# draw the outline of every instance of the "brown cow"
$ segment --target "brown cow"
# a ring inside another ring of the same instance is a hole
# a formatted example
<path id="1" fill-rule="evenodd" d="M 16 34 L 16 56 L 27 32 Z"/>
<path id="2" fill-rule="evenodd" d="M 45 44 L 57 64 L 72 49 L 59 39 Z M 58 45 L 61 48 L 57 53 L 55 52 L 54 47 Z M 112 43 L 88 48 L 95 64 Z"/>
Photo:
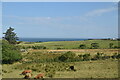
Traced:
<path id="1" fill-rule="evenodd" d="M 26 73 L 24 78 L 27 79 L 32 77 L 32 74 L 30 73 Z"/>
<path id="2" fill-rule="evenodd" d="M 43 74 L 39 74 L 33 79 L 38 79 L 43 78 L 44 75 Z"/>
<path id="3" fill-rule="evenodd" d="M 30 70 L 25 70 L 19 75 L 24 75 L 25 77 L 24 78 L 26 79 L 31 77 L 33 75 L 31 73 L 33 72 Z"/>
<path id="4" fill-rule="evenodd" d="M 33 71 L 29 70 L 25 70 L 20 74 L 25 75 L 27 74 L 25 73 L 31 73 Z"/>

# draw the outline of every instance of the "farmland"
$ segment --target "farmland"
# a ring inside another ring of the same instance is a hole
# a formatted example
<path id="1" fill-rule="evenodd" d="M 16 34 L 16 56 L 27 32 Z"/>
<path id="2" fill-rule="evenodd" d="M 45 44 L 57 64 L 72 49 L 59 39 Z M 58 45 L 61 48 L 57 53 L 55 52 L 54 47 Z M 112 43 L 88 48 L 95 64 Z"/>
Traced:
<path id="1" fill-rule="evenodd" d="M 119 54 L 117 48 L 111 48 L 110 50 L 109 45 L 111 43 L 113 43 L 113 47 L 116 46 L 118 46 L 118 41 L 108 40 L 87 40 L 83 41 L 65 41 L 47 42 L 41 42 L 37 43 L 33 42 L 23 42 L 19 44 L 18 45 L 25 48 L 27 50 L 21 53 L 23 58 L 21 61 L 13 63 L 14 64 L 3 64 L 3 78 L 23 78 L 23 76 L 19 75 L 22 71 L 28 69 L 33 71 L 33 75 L 32 78 L 36 75 L 40 73 L 41 73 L 45 74 L 45 78 L 117 78 L 118 76 L 118 59 L 116 58 L 114 58 L 114 56 Z M 75 54 L 75 58 L 71 60 L 61 61 L 58 60 L 60 56 L 68 52 L 70 52 L 69 51 Z M 38 49 L 26 48 L 30 46 L 44 46 L 47 48 L 45 49 Z M 97 43 L 99 44 L 99 48 L 95 49 L 90 49 L 92 43 Z M 84 44 L 88 47 L 84 49 L 79 49 L 79 45 L 82 44 Z M 99 54 L 103 55 L 98 58 L 100 59 L 96 59 L 95 56 Z M 72 69 L 71 71 L 70 66 L 74 66 L 75 70 L 74 72 Z M 85 54 L 89 54 L 89 57 L 84 57 Z M 82 55 L 83 57 L 81 58 L 80 56 Z"/>
<path id="2" fill-rule="evenodd" d="M 93 43 L 98 43 L 99 44 L 99 48 L 102 49 L 108 49 L 109 48 L 109 44 L 112 43 L 115 45 L 113 46 L 118 46 L 118 44 L 119 42 L 115 40 L 85 40 L 83 41 L 60 41 L 46 42 L 37 42 L 39 43 L 33 42 L 23 42 L 20 44 L 19 45 L 27 47 L 30 46 L 44 46 L 49 49 L 53 49 L 51 50 L 56 49 L 60 49 L 58 48 L 65 49 L 78 49 L 79 45 L 81 44 L 85 44 L 87 48 L 90 48 L 92 42 Z"/>

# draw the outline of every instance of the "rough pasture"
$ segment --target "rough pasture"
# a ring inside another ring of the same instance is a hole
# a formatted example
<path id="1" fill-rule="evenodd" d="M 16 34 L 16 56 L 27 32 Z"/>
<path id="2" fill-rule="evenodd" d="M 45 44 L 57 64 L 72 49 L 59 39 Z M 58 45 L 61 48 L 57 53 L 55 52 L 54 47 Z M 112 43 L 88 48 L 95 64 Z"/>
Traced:
<path id="1" fill-rule="evenodd" d="M 113 55 L 114 53 L 118 53 L 118 49 L 108 49 L 109 47 L 109 43 L 113 43 L 115 45 L 113 46 L 118 46 L 118 41 L 108 40 L 88 40 L 84 41 L 63 41 L 53 42 L 49 42 L 33 43 L 27 44 L 24 42 L 20 44 L 19 45 L 23 47 L 39 45 L 37 46 L 44 46 L 48 48 L 46 49 L 28 49 L 28 51 L 26 52 L 22 52 L 22 55 L 23 59 L 19 62 L 12 64 L 4 64 L 3 67 L 3 74 L 2 72 L 3 78 L 23 78 L 23 76 L 19 75 L 23 70 L 32 70 L 32 72 L 33 76 L 30 78 L 34 78 L 37 74 L 43 73 L 44 75 L 45 73 L 44 78 L 117 78 L 118 76 L 118 60 L 116 59 L 110 59 L 112 58 L 105 60 L 85 61 L 73 62 L 57 62 L 51 61 L 55 58 L 69 51 L 73 52 L 77 55 L 84 54 L 89 54 L 94 55 L 98 53 L 103 53 L 109 56 Z M 94 42 L 99 43 L 100 48 L 98 49 L 76 49 L 78 48 L 80 44 L 86 44 L 88 48 L 89 46 L 90 48 L 90 44 Z M 75 66 L 73 67 L 77 70 L 75 71 L 71 70 L 70 67 L 71 66 Z M 56 49 L 60 47 L 64 49 Z M 74 75 L 71 75 L 72 74 Z"/>
<path id="2" fill-rule="evenodd" d="M 118 44 L 120 41 L 115 41 L 117 40 L 113 41 L 115 40 L 87 40 L 83 41 L 60 41 L 46 42 L 41 42 L 37 43 L 33 42 L 34 43 L 29 43 L 25 42 L 27 43 L 24 42 L 20 44 L 19 45 L 27 47 L 30 46 L 43 46 L 48 47 L 46 48 L 51 50 L 52 48 L 52 50 L 55 49 L 60 49 L 58 48 L 65 49 L 78 49 L 79 45 L 81 44 L 85 44 L 87 48 L 90 48 L 92 42 L 93 43 L 98 43 L 99 44 L 99 48 L 102 49 L 108 49 L 109 48 L 109 44 L 112 43 L 113 43 L 114 46 L 118 46 Z"/>

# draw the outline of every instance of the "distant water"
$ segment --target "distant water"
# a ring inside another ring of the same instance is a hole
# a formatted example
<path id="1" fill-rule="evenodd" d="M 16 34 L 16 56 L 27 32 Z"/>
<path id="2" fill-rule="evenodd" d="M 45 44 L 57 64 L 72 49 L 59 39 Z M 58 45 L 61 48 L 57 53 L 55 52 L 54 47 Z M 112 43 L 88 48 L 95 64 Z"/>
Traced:
<path id="1" fill-rule="evenodd" d="M 55 41 L 76 41 L 87 40 L 89 39 L 85 39 L 73 38 L 19 38 L 18 42 L 19 41 L 32 42 L 42 42 Z"/>

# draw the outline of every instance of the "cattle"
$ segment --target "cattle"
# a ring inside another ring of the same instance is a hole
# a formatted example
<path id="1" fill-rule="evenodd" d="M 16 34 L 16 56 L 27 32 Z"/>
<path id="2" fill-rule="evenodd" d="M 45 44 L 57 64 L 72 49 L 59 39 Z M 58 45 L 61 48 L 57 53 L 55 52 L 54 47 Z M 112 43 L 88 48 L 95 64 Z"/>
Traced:
<path id="1" fill-rule="evenodd" d="M 25 75 L 27 73 L 32 73 L 32 71 L 30 70 L 25 70 L 20 74 Z"/>
<path id="2" fill-rule="evenodd" d="M 32 77 L 32 74 L 30 73 L 26 73 L 24 77 L 24 79 L 27 79 Z"/>
<path id="3" fill-rule="evenodd" d="M 39 74 L 33 79 L 38 79 L 43 78 L 44 75 L 43 74 Z"/>
<path id="4" fill-rule="evenodd" d="M 75 71 L 77 70 L 73 67 L 75 66 L 70 66 L 70 69 L 74 71 Z"/>
<path id="5" fill-rule="evenodd" d="M 31 77 L 33 75 L 31 73 L 33 72 L 30 70 L 25 70 L 19 75 L 24 75 L 24 78 L 27 79 Z"/>

